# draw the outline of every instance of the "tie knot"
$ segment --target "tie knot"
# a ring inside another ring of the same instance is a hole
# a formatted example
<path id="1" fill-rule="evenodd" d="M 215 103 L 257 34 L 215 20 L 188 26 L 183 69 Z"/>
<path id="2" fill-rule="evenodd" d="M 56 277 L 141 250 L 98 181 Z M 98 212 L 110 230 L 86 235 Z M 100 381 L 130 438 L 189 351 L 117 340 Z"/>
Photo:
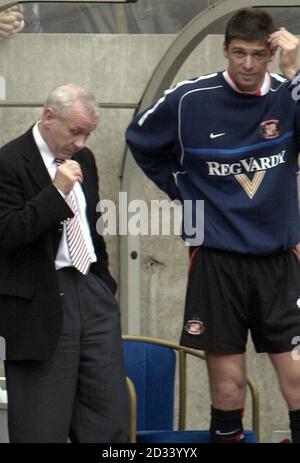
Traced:
<path id="1" fill-rule="evenodd" d="M 57 158 L 55 158 L 55 161 L 58 166 L 63 164 L 65 161 L 65 160 Z"/>

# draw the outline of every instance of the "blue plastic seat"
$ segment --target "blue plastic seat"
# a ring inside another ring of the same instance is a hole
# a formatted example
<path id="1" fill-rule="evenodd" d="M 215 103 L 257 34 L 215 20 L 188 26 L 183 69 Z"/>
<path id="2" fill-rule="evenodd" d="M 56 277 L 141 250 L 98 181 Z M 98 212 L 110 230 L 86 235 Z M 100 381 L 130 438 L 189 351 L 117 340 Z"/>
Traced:
<path id="1" fill-rule="evenodd" d="M 210 443 L 210 432 L 207 430 L 185 430 L 181 431 L 177 430 L 178 431 L 137 431 L 138 439 L 137 439 L 139 443 L 175 443 Z M 244 434 L 245 434 L 245 443 L 256 443 L 257 441 L 255 432 L 251 430 L 246 430 Z"/>
<path id="2" fill-rule="evenodd" d="M 205 357 L 203 352 L 159 339 L 134 336 L 123 336 L 123 342 L 125 357 L 126 373 L 133 383 L 136 395 L 136 405 L 132 405 L 135 399 L 132 395 L 131 400 L 131 442 L 160 443 L 193 443 L 210 442 L 209 430 L 186 430 L 186 384 L 187 380 L 186 363 L 186 358 L 189 354 L 203 361 Z M 250 389 L 252 401 L 252 430 L 245 430 L 245 442 L 258 442 L 259 424 L 258 410 L 259 406 L 258 393 L 255 384 L 247 377 L 247 384 Z M 178 417 L 178 429 L 174 429 L 175 377 L 177 369 L 175 364 L 178 364 L 179 384 Z"/>

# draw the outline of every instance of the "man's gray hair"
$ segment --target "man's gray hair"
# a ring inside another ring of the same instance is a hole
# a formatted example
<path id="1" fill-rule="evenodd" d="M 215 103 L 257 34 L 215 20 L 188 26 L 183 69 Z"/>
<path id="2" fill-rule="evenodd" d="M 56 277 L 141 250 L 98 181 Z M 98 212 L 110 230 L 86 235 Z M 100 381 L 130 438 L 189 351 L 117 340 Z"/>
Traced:
<path id="1" fill-rule="evenodd" d="M 64 84 L 66 85 L 61 85 L 53 89 L 48 96 L 44 106 L 44 111 L 48 108 L 52 108 L 55 112 L 58 117 L 64 118 L 66 109 L 67 110 L 77 102 L 80 102 L 88 113 L 98 118 L 99 116 L 99 110 L 97 102 L 95 97 L 93 93 L 75 84 Z"/>

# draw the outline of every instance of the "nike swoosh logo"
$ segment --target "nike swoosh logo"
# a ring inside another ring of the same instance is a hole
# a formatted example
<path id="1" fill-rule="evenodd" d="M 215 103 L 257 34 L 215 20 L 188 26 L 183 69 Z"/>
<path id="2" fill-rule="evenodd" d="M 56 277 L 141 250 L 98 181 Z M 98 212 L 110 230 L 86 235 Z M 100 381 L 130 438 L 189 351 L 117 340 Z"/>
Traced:
<path id="1" fill-rule="evenodd" d="M 215 433 L 222 436 L 226 436 L 234 434 L 239 431 L 240 431 L 240 428 L 235 429 L 234 431 L 228 432 L 221 432 L 220 430 L 216 430 Z"/>
<path id="2" fill-rule="evenodd" d="M 218 134 L 210 133 L 210 138 L 212 139 L 223 136 L 227 133 L 220 133 Z"/>

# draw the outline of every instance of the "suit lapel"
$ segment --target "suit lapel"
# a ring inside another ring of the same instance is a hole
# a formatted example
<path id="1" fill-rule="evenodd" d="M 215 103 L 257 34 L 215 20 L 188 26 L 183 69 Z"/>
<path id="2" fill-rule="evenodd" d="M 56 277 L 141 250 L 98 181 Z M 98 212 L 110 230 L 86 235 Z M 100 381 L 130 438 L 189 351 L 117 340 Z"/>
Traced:
<path id="1" fill-rule="evenodd" d="M 26 163 L 26 168 L 29 174 L 40 189 L 45 188 L 52 181 L 32 134 L 32 127 L 23 135 L 22 146 L 22 155 Z M 83 175 L 83 179 L 82 188 L 86 198 L 87 206 L 88 207 L 97 192 L 95 190 L 94 182 L 91 177 L 91 173 L 88 165 L 85 161 L 84 150 L 82 150 L 74 155 L 74 159 L 80 164 Z"/>
<path id="2" fill-rule="evenodd" d="M 33 181 L 35 182 L 40 189 L 42 189 L 52 182 L 48 172 L 41 155 L 35 142 L 32 133 L 32 128 L 24 134 L 24 144 L 23 148 L 22 155 L 25 160 L 26 164 L 26 168 Z"/>
<path id="3" fill-rule="evenodd" d="M 90 182 L 88 181 L 89 173 L 87 168 L 86 167 L 85 163 L 81 162 L 78 160 L 79 163 L 82 171 L 83 177 L 83 181 L 82 186 L 81 184 L 85 196 L 88 204 L 89 201 L 88 200 L 90 196 L 90 187 L 89 189 Z"/>

